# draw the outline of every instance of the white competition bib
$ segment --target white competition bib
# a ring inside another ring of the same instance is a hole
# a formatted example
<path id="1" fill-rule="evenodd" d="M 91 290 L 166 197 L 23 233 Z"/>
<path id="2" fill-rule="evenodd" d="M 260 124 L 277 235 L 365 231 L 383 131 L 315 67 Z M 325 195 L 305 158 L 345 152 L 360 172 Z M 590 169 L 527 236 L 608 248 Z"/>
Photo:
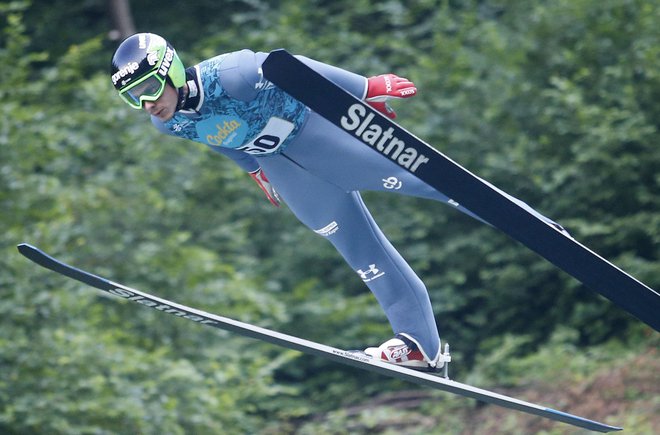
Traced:
<path id="1" fill-rule="evenodd" d="M 282 144 L 295 128 L 294 124 L 286 120 L 272 116 L 262 131 L 256 135 L 255 139 L 248 143 L 237 148 L 238 149 L 250 154 L 259 155 L 268 154 L 276 152 Z"/>

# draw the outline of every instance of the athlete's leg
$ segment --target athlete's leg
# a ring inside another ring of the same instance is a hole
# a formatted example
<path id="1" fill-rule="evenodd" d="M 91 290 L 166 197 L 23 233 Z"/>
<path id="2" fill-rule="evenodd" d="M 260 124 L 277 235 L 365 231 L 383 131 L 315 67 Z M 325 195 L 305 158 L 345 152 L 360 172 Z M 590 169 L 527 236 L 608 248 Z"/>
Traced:
<path id="1" fill-rule="evenodd" d="M 317 114 L 312 113 L 298 140 L 283 152 L 305 168 L 310 172 L 337 185 L 347 191 L 388 191 L 406 195 L 431 199 L 445 203 L 477 219 L 481 219 L 441 192 L 430 186 L 376 151 L 363 144 L 351 135 L 338 128 Z"/>
<path id="2" fill-rule="evenodd" d="M 311 172 L 326 180 L 330 180 L 346 190 L 358 190 L 389 191 L 411 196 L 426 198 L 446 203 L 452 207 L 479 220 L 483 220 L 457 202 L 420 180 L 388 158 L 360 142 L 353 136 L 337 128 L 328 121 L 316 114 L 312 114 L 301 134 L 300 143 L 293 144 L 285 153 L 307 168 Z M 535 210 L 524 202 L 482 180 L 511 200 L 547 223 L 556 226 L 555 222 Z"/>
<path id="3" fill-rule="evenodd" d="M 286 203 L 296 216 L 307 226 L 330 241 L 371 290 L 382 307 L 395 333 L 405 333 L 413 339 L 430 361 L 434 361 L 440 352 L 440 341 L 427 290 L 422 282 L 383 234 L 373 219 L 357 192 L 348 192 L 311 174 L 282 155 L 258 159 L 265 172 Z"/>

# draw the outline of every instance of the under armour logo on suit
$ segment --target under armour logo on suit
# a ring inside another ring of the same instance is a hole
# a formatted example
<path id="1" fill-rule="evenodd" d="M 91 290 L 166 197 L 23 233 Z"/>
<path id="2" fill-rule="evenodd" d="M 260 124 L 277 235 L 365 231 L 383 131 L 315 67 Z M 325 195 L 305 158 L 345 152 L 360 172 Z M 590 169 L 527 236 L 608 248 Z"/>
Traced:
<path id="1" fill-rule="evenodd" d="M 357 272 L 360 276 L 364 282 L 369 282 L 374 280 L 384 275 L 386 273 L 378 269 L 375 264 L 370 264 L 368 269 L 365 271 L 361 269 L 358 269 Z"/>

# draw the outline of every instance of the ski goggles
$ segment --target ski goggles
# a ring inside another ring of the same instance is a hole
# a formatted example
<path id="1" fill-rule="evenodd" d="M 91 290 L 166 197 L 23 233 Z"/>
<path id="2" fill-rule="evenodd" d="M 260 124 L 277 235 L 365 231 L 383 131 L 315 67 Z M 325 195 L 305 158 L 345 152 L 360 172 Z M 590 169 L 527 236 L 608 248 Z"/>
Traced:
<path id="1" fill-rule="evenodd" d="M 144 101 L 155 101 L 161 96 L 165 88 L 166 80 L 155 73 L 142 78 L 133 84 L 119 93 L 120 97 L 128 104 L 135 109 L 141 109 Z"/>

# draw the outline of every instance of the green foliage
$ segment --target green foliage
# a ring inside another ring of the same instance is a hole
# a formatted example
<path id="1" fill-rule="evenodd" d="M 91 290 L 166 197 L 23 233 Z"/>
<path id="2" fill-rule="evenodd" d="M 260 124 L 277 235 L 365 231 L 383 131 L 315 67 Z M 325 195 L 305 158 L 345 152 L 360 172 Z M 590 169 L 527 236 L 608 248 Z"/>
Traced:
<path id="1" fill-rule="evenodd" d="M 390 334 L 384 315 L 358 278 L 325 241 L 304 229 L 286 209 L 274 209 L 235 165 L 198 145 L 158 135 L 141 112 L 131 110 L 117 98 L 107 76 L 107 64 L 116 43 L 105 39 L 110 24 L 102 0 L 0 3 L 0 205 L 2 209 L 0 242 L 0 433 L 280 433 L 294 430 L 342 433 L 347 413 L 338 410 L 327 422 L 300 426 L 301 421 L 386 390 L 395 392 L 407 386 L 228 334 L 219 333 L 109 298 L 36 268 L 20 257 L 13 246 L 22 241 L 34 243 L 74 264 L 125 283 L 202 309 L 341 347 L 352 348 L 380 342 Z M 217 2 L 208 0 L 168 5 L 147 0 L 131 4 L 139 29 L 162 33 L 174 42 L 187 65 L 218 53 L 247 47 L 264 51 L 282 47 L 368 75 L 392 71 L 415 80 L 421 93 L 412 101 L 396 104 L 400 122 L 462 164 L 567 226 L 574 236 L 654 288 L 660 288 L 660 155 L 657 151 L 660 85 L 659 5 L 657 1 L 417 1 L 247 1 Z M 365 198 L 379 223 L 428 285 L 443 338 L 452 343 L 456 376 L 484 385 L 516 385 L 558 378 L 579 382 L 600 368 L 614 364 L 611 355 L 653 339 L 640 323 L 527 250 L 492 230 L 443 206 L 418 199 L 366 193 Z M 462 427 L 459 404 L 446 407 L 445 424 Z M 356 427 L 377 428 L 384 415 L 365 413 Z M 632 413 L 632 427 L 647 428 L 648 418 Z M 570 369 L 558 374 L 555 364 Z"/>

